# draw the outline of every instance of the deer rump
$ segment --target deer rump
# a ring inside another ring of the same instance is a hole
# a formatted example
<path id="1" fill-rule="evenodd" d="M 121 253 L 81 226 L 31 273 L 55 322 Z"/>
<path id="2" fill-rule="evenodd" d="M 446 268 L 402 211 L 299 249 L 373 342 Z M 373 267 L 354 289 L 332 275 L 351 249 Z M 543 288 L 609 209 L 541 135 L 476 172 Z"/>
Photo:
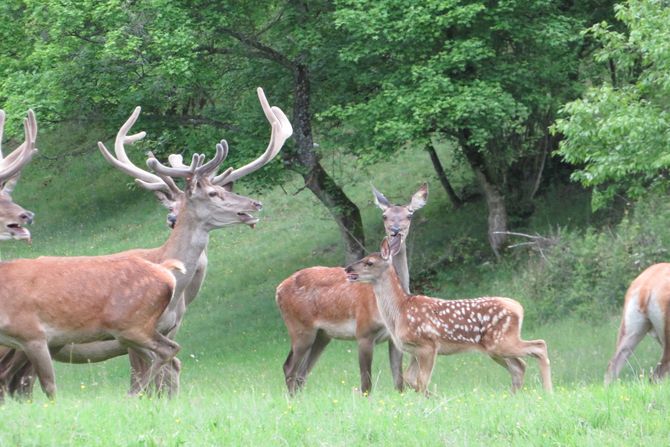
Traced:
<path id="1" fill-rule="evenodd" d="M 148 334 L 154 331 L 158 319 L 171 300 L 175 285 L 175 279 L 170 270 L 181 267 L 174 260 L 161 264 L 155 264 L 137 257 L 120 258 L 100 257 L 42 257 L 35 259 L 23 259 L 0 263 L 0 344 L 21 349 L 24 342 L 32 340 L 46 339 L 50 349 L 70 343 L 82 343 L 118 337 L 121 333 L 129 331 Z"/>

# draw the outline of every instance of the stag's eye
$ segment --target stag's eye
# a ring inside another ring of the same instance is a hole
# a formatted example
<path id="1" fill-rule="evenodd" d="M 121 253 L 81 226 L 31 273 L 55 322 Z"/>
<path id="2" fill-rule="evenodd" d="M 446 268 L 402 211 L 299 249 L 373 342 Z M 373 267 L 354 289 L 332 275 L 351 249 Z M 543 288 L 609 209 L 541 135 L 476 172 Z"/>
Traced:
<path id="1" fill-rule="evenodd" d="M 215 197 L 219 194 L 215 191 L 211 191 L 208 193 L 209 197 Z"/>
<path id="2" fill-rule="evenodd" d="M 388 218 L 386 215 L 383 215 L 383 219 L 385 222 Z"/>

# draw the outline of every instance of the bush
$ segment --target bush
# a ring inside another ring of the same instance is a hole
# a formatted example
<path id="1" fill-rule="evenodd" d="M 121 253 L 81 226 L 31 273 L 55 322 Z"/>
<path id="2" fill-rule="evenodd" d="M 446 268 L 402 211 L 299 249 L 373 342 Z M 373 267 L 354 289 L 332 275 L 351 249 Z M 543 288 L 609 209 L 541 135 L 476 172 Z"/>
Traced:
<path id="1" fill-rule="evenodd" d="M 543 255 L 533 255 L 518 279 L 519 295 L 526 297 L 526 312 L 531 320 L 542 322 L 573 316 L 591 320 L 596 315 L 611 314 L 620 310 L 625 292 L 631 281 L 643 270 L 653 264 L 667 260 L 667 246 L 670 241 L 670 230 L 667 224 L 670 214 L 670 206 L 663 198 L 657 197 L 638 204 L 633 212 L 626 213 L 620 223 L 613 228 L 589 229 L 584 233 L 561 230 L 559 243 Z"/>

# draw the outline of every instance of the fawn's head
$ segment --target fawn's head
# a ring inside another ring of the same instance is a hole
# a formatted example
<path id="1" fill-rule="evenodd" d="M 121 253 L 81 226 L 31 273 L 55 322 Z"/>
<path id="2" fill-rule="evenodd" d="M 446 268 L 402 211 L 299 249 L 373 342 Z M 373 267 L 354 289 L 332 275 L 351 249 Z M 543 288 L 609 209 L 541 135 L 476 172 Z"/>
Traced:
<path id="1" fill-rule="evenodd" d="M 371 254 L 351 264 L 345 268 L 345 272 L 349 281 L 354 282 L 363 282 L 372 283 L 376 282 L 387 269 L 392 267 L 392 259 L 394 255 L 398 253 L 402 245 L 402 237 L 398 235 L 393 237 L 385 237 L 382 241 L 380 247 L 380 252 Z"/>

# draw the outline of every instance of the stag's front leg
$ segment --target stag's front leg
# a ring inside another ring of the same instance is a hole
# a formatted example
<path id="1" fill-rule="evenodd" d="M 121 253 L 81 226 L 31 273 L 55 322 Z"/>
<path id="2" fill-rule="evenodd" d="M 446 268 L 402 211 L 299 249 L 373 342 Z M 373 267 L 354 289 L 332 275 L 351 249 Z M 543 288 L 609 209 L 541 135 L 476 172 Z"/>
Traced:
<path id="1" fill-rule="evenodd" d="M 56 393 L 55 374 L 52 361 L 46 340 L 32 340 L 23 344 L 22 348 L 28 359 L 35 367 L 40 384 L 44 392 L 50 400 L 54 400 Z"/>
<path id="2" fill-rule="evenodd" d="M 129 359 L 131 367 L 131 380 L 130 389 L 128 393 L 129 395 L 134 396 L 139 395 L 143 389 L 142 383 L 147 382 L 146 378 L 148 377 L 152 361 L 153 361 L 151 354 L 143 350 L 135 348 L 130 348 L 128 351 Z"/>

